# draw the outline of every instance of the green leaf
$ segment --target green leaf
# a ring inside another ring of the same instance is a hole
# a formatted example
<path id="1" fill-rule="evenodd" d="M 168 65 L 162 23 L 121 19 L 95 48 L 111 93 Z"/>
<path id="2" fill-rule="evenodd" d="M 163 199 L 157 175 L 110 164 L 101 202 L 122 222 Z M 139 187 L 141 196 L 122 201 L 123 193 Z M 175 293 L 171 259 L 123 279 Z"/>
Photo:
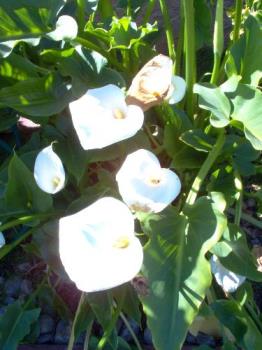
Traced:
<path id="1" fill-rule="evenodd" d="M 19 302 L 14 302 L 16 303 L 11 304 L 7 307 L 6 311 L 0 318 L 0 346 L 1 350 L 16 350 L 20 342 L 30 331 L 31 325 L 38 319 L 41 309 L 24 310 Z"/>
<path id="2" fill-rule="evenodd" d="M 170 208 L 159 214 L 149 215 L 142 224 L 143 230 L 151 238 L 145 248 L 144 263 L 142 271 L 148 282 L 150 290 L 149 295 L 141 298 L 146 315 L 147 313 L 148 324 L 152 332 L 155 347 L 160 350 L 180 349 L 186 336 L 187 331 L 194 319 L 205 297 L 205 293 L 212 280 L 209 263 L 204 256 L 220 238 L 226 226 L 226 220 L 224 216 L 208 198 L 202 197 L 195 204 L 180 215 Z"/>
<path id="3" fill-rule="evenodd" d="M 198 151 L 204 152 L 208 152 L 212 149 L 214 144 L 215 144 L 215 140 L 211 137 L 206 134 L 200 129 L 195 129 L 193 130 L 189 130 L 183 133 L 180 137 L 181 140 L 189 146 L 197 150 Z"/>
<path id="4" fill-rule="evenodd" d="M 215 127 L 220 128 L 224 127 L 229 124 L 229 119 L 231 110 L 231 106 L 229 101 L 227 97 L 221 88 L 214 86 L 210 84 L 194 84 L 194 92 L 199 95 L 199 106 L 204 109 L 210 111 L 212 114 L 210 118 L 211 124 Z"/>
<path id="5" fill-rule="evenodd" d="M 33 242 L 36 246 L 44 262 L 61 278 L 68 281 L 68 276 L 65 271 L 60 259 L 59 252 L 59 248 L 58 235 L 59 225 L 58 221 L 49 221 L 39 228 L 35 233 L 33 237 Z"/>
<path id="6" fill-rule="evenodd" d="M 12 0 L 7 1 L 3 0 L 0 0 L 0 56 L 6 57 L 12 50 L 15 45 L 20 41 L 30 42 L 34 44 L 39 42 L 39 38 L 51 30 L 54 26 L 55 18 L 57 14 L 65 4 L 65 0 L 38 0 L 37 2 L 33 0 L 18 0 L 20 1 Z"/>
<path id="7" fill-rule="evenodd" d="M 235 337 L 237 345 L 246 350 L 261 350 L 262 338 L 261 332 L 257 328 L 254 322 L 244 308 L 234 300 L 218 300 L 212 304 L 211 307 L 214 312 L 216 316 L 221 322 L 225 326 L 230 329 L 230 330 Z"/>
<path id="8" fill-rule="evenodd" d="M 244 130 L 246 138 L 250 141 L 253 147 L 257 150 L 262 150 L 262 120 L 261 116 L 262 112 L 262 94 L 259 90 L 247 85 L 239 84 L 238 88 L 231 99 L 234 107 L 232 118 L 234 120 L 242 122 L 244 126 Z"/>
<path id="9" fill-rule="evenodd" d="M 236 43 L 231 47 L 230 54 L 226 63 L 226 71 L 228 76 L 231 76 L 233 74 L 238 74 L 242 76 L 241 82 L 257 86 L 262 76 L 262 62 L 261 58 L 262 46 L 262 30 L 261 25 L 258 18 L 252 15 L 249 15 L 244 24 L 244 33 Z"/>
<path id="10" fill-rule="evenodd" d="M 251 280 L 261 282 L 262 280 L 262 273 L 257 270 L 255 259 L 248 247 L 246 240 L 245 235 L 240 228 L 235 225 L 230 224 L 224 234 L 224 239 L 219 242 L 212 248 L 212 252 L 219 257 L 219 261 L 221 262 L 224 267 L 233 272 L 240 275 L 245 276 Z M 242 264 L 244 260 L 245 264 Z"/>
<path id="11" fill-rule="evenodd" d="M 4 88 L 0 90 L 0 105 L 10 107 L 15 109 L 22 113 L 24 113 L 33 116 L 49 116 L 62 111 L 72 99 L 71 92 L 66 84 L 57 73 L 53 73 L 41 78 L 32 78 L 17 83 L 12 86 Z"/>
<path id="12" fill-rule="evenodd" d="M 205 45 L 208 46 L 212 41 L 212 34 L 211 25 L 212 23 L 211 10 L 206 0 L 199 0 L 195 2 L 194 1 L 195 17 L 197 19 L 195 22 L 196 45 L 196 49 L 199 49 Z M 203 13 L 205 14 L 203 17 Z"/>
<path id="13" fill-rule="evenodd" d="M 113 290 L 113 294 L 116 300 L 118 305 L 120 304 L 122 307 L 123 312 L 127 315 L 132 319 L 134 319 L 139 325 L 141 322 L 140 302 L 137 295 L 133 287 L 128 283 L 125 284 Z"/>
<path id="14" fill-rule="evenodd" d="M 15 209 L 22 209 L 29 211 L 42 212 L 46 212 L 52 209 L 52 197 L 48 194 L 44 192 L 38 187 L 36 183 L 33 175 L 23 162 L 15 154 L 10 161 L 8 168 L 8 182 L 5 197 L 6 204 L 8 208 Z"/>

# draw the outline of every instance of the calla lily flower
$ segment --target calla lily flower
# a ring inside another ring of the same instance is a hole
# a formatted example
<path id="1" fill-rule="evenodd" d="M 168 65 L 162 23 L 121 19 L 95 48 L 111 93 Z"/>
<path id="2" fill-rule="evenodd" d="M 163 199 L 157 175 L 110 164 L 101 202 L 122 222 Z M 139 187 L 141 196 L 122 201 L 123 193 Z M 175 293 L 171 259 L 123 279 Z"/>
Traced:
<path id="1" fill-rule="evenodd" d="M 0 250 L 6 243 L 5 238 L 2 232 L 0 232 Z"/>
<path id="2" fill-rule="evenodd" d="M 151 152 L 143 149 L 141 149 L 128 155 L 122 166 L 116 175 L 119 191 L 125 203 L 134 211 L 154 212 L 156 213 L 161 211 L 173 201 L 178 195 L 181 189 L 181 183 L 177 175 L 169 169 L 161 168 L 158 158 Z"/>
<path id="3" fill-rule="evenodd" d="M 243 276 L 236 274 L 229 270 L 224 267 L 220 262 L 218 258 L 214 255 L 211 256 L 210 262 L 211 266 L 211 270 L 214 275 L 217 282 L 222 288 L 225 292 L 230 293 L 235 292 L 238 288 L 240 286 L 243 284 L 246 278 Z"/>
<path id="4" fill-rule="evenodd" d="M 85 150 L 94 149 L 100 149 L 120 141 L 134 136 L 142 126 L 144 118 L 144 114 L 140 107 L 133 105 L 127 105 L 125 101 L 125 96 L 122 90 L 114 85 L 110 84 L 103 87 L 95 89 L 91 89 L 79 99 L 69 104 L 71 114 L 74 127 L 78 136 L 80 143 Z"/>
<path id="5" fill-rule="evenodd" d="M 34 175 L 37 185 L 44 191 L 51 194 L 54 194 L 60 191 L 64 187 L 65 181 L 65 173 L 63 165 L 60 158 L 58 156 L 53 150 L 51 145 L 42 150 L 37 156 L 34 167 Z"/>
<path id="6" fill-rule="evenodd" d="M 161 55 L 156 56 L 146 63 L 134 78 L 130 87 L 127 93 L 127 103 L 133 103 L 138 105 L 145 111 L 153 106 L 158 105 L 165 101 L 166 101 L 170 104 L 175 104 L 182 100 L 185 94 L 186 88 L 186 83 L 184 79 L 178 76 L 173 75 L 173 62 L 169 57 L 161 54 Z"/>
<path id="7" fill-rule="evenodd" d="M 58 19 L 56 23 L 56 27 L 54 31 L 48 33 L 47 36 L 52 39 L 56 41 L 65 40 L 72 40 L 76 38 L 78 33 L 78 27 L 77 23 L 74 18 L 68 15 L 63 15 L 58 18 Z"/>
<path id="8" fill-rule="evenodd" d="M 96 201 L 96 202 L 77 213 L 60 219 L 59 224 L 59 247 L 60 257 L 66 271 L 72 281 L 74 281 L 78 289 L 87 292 L 91 292 L 100 291 L 112 288 L 122 284 L 132 279 L 139 271 L 141 267 L 143 258 L 143 250 L 139 240 L 135 237 L 134 230 L 134 219 L 132 214 L 126 205 L 117 199 L 110 197 L 106 197 Z"/>

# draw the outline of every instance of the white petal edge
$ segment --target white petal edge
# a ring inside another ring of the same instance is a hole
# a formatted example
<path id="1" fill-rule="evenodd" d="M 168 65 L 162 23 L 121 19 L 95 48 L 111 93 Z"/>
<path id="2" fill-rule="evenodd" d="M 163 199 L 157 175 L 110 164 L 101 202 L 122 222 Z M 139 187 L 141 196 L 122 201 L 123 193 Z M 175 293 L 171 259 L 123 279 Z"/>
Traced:
<path id="1" fill-rule="evenodd" d="M 122 284 L 132 279 L 139 271 L 141 267 L 143 258 L 143 249 L 139 241 L 134 234 L 134 219 L 130 211 L 126 205 L 117 199 L 109 197 L 105 197 L 97 201 L 88 207 L 73 215 L 60 219 L 59 224 L 59 250 L 61 260 L 71 280 L 74 281 L 79 289 L 86 292 L 93 292 L 100 291 L 112 288 Z M 116 248 L 113 244 L 117 239 L 123 235 L 128 237 L 130 242 L 128 246 L 124 248 Z"/>
<path id="2" fill-rule="evenodd" d="M 65 182 L 65 173 L 63 165 L 61 160 L 57 154 L 53 150 L 51 145 L 39 152 L 36 158 L 34 168 L 34 177 L 37 184 L 43 191 L 52 194 L 59 192 L 64 186 Z"/>
<path id="3" fill-rule="evenodd" d="M 181 190 L 181 183 L 177 175 L 169 169 L 161 168 L 160 164 L 156 156 L 152 152 L 141 149 L 128 155 L 122 166 L 115 177 L 118 184 L 119 191 L 125 203 L 134 210 L 138 210 L 154 212 L 156 213 L 161 211 L 166 207 L 177 197 Z M 160 183 L 155 185 L 150 184 L 146 179 L 154 178 L 155 176 L 161 179 Z"/>
<path id="4" fill-rule="evenodd" d="M 212 255 L 210 262 L 211 266 L 211 270 L 214 275 L 217 282 L 222 288 L 225 292 L 229 293 L 233 293 L 234 292 L 243 284 L 246 279 L 245 277 L 234 273 L 231 271 L 227 269 L 222 265 L 217 257 L 218 256 Z"/>
<path id="5" fill-rule="evenodd" d="M 0 232 L 0 250 L 6 243 L 5 238 L 2 232 Z"/>
<path id="6" fill-rule="evenodd" d="M 47 36 L 55 41 L 66 40 L 72 40 L 76 38 L 78 33 L 78 26 L 76 20 L 72 17 L 68 15 L 63 15 L 58 18 L 58 19 L 56 23 L 56 28 L 54 31 L 47 33 Z"/>
<path id="7" fill-rule="evenodd" d="M 143 125 L 144 117 L 143 111 L 140 107 L 131 105 L 127 106 L 124 99 L 124 95 L 121 89 L 111 84 L 97 89 L 91 89 L 79 99 L 69 104 L 73 124 L 81 145 L 85 150 L 96 149 L 100 149 L 134 136 Z M 115 110 L 119 110 L 124 113 L 125 118 L 121 119 L 114 118 L 113 114 Z"/>
<path id="8" fill-rule="evenodd" d="M 172 92 L 170 96 L 168 96 L 168 103 L 171 104 L 175 104 L 179 102 L 184 98 L 186 90 L 186 84 L 185 80 L 181 77 L 177 76 L 174 75 L 172 78 L 172 84 L 171 82 L 172 88 Z"/>

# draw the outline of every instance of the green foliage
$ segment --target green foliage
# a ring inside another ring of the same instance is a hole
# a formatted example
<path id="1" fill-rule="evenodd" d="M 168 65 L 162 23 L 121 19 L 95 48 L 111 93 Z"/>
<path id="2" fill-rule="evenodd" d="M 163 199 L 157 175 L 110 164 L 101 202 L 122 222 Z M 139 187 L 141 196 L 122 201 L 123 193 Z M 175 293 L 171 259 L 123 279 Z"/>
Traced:
<path id="1" fill-rule="evenodd" d="M 22 308 L 18 301 L 8 306 L 5 313 L 0 317 L 0 345 L 2 350 L 16 350 L 19 343 L 30 331 L 31 325 L 38 319 L 40 312 L 40 308 L 28 310 Z"/>
<path id="2" fill-rule="evenodd" d="M 205 257 L 206 252 L 219 240 L 226 226 L 226 221 L 224 216 L 208 198 L 201 198 L 191 207 L 186 209 L 184 213 L 179 215 L 172 211 L 157 215 L 149 216 L 143 224 L 143 230 L 150 236 L 150 240 L 145 249 L 143 273 L 149 281 L 150 289 L 149 295 L 142 298 L 143 306 L 148 318 L 148 322 L 153 335 L 153 340 L 156 347 L 161 350 L 173 348 L 180 349 L 185 338 L 188 328 L 193 321 L 204 298 L 207 289 L 211 283 L 211 276 L 209 264 Z"/>

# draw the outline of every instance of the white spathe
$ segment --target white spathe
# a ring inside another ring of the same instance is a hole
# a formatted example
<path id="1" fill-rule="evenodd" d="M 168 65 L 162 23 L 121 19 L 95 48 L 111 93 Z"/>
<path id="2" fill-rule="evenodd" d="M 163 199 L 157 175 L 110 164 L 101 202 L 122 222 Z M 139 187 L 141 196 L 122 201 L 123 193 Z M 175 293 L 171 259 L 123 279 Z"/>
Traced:
<path id="1" fill-rule="evenodd" d="M 2 232 L 0 232 L 0 250 L 6 243 L 5 238 Z"/>
<path id="2" fill-rule="evenodd" d="M 122 90 L 114 85 L 110 84 L 103 87 L 89 90 L 79 99 L 69 104 L 71 114 L 74 127 L 78 136 L 80 143 L 85 150 L 96 149 L 100 149 L 120 141 L 134 136 L 143 125 L 144 117 L 142 109 L 135 105 L 127 105 L 125 101 L 125 96 Z"/>
<path id="3" fill-rule="evenodd" d="M 78 289 L 87 292 L 91 292 L 100 291 L 112 288 L 122 284 L 132 279 L 139 271 L 141 267 L 143 259 L 143 249 L 138 238 L 135 237 L 134 230 L 134 219 L 132 214 L 126 205 L 117 199 L 110 197 L 104 197 L 86 208 L 75 214 L 59 219 L 59 247 L 60 257 L 66 271 L 72 281 L 74 281 Z"/>
<path id="4" fill-rule="evenodd" d="M 64 187 L 65 181 L 65 173 L 63 165 L 61 160 L 58 156 L 53 150 L 51 145 L 39 152 L 39 154 L 37 155 L 34 167 L 34 177 L 38 186 L 44 191 L 51 194 L 54 194 L 58 192 Z"/>
<path id="5" fill-rule="evenodd" d="M 166 168 L 162 168 L 157 157 L 151 152 L 147 150 L 141 149 L 128 155 L 122 166 L 116 175 L 119 191 L 124 201 L 132 210 L 137 211 L 154 212 L 156 213 L 161 211 L 173 201 L 178 195 L 181 189 L 181 183 L 177 175 L 171 170 Z"/>
<path id="6" fill-rule="evenodd" d="M 227 269 L 222 265 L 217 257 L 218 256 L 212 255 L 210 262 L 211 266 L 211 270 L 214 275 L 217 282 L 222 288 L 225 292 L 230 293 L 235 292 L 238 288 L 239 286 L 243 284 L 246 278 L 243 276 L 236 274 L 231 271 Z"/>
<path id="7" fill-rule="evenodd" d="M 169 94 L 166 98 L 169 104 L 175 104 L 179 102 L 184 98 L 186 90 L 186 84 L 185 80 L 181 77 L 179 76 L 173 75 L 171 81 L 171 85 L 170 89 Z"/>
<path id="8" fill-rule="evenodd" d="M 72 17 L 68 15 L 63 15 L 58 18 L 58 19 L 56 23 L 56 27 L 54 31 L 47 33 L 47 36 L 52 39 L 56 41 L 65 40 L 72 40 L 76 38 L 78 33 L 78 26 L 76 20 Z"/>

